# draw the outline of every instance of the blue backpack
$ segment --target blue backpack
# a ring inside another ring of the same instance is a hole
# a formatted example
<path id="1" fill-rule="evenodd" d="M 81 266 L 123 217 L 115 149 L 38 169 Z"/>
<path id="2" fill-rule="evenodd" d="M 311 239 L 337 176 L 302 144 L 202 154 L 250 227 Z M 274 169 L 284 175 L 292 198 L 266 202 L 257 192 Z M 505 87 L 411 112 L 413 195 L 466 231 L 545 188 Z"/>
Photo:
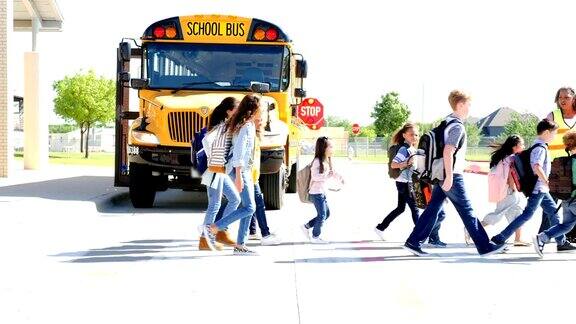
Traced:
<path id="1" fill-rule="evenodd" d="M 202 141 L 207 132 L 207 128 L 203 128 L 198 132 L 194 133 L 194 134 L 191 146 L 191 159 L 192 165 L 201 175 L 207 170 L 208 166 L 207 156 L 203 147 Z"/>

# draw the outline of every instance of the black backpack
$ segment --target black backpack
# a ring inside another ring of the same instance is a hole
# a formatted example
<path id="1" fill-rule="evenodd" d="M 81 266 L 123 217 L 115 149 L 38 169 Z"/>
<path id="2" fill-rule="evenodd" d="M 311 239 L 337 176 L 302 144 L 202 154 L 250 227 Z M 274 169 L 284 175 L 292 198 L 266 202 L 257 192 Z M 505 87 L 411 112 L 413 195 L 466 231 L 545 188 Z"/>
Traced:
<path id="1" fill-rule="evenodd" d="M 418 146 L 418 154 L 424 155 L 424 165 L 418 165 L 419 175 L 420 180 L 427 183 L 436 184 L 443 180 L 445 175 L 444 172 L 443 158 L 444 142 L 444 132 L 449 125 L 456 123 L 463 123 L 457 119 L 454 119 L 449 121 L 444 120 L 436 127 L 421 136 Z M 467 136 L 463 136 L 458 144 L 454 156 L 462 147 Z"/>
<path id="2" fill-rule="evenodd" d="M 404 147 L 409 148 L 408 144 L 404 142 L 405 143 L 391 145 L 388 149 L 388 173 L 389 177 L 393 179 L 397 179 L 400 175 L 402 173 L 403 169 L 396 168 L 392 168 L 391 165 L 395 156 L 396 156 L 401 147 Z"/>
<path id="3" fill-rule="evenodd" d="M 537 147 L 543 147 L 548 155 L 546 146 L 543 144 L 536 144 L 529 148 L 513 156 L 512 161 L 511 168 L 512 176 L 518 190 L 522 192 L 528 198 L 533 192 L 538 179 L 538 177 L 534 172 L 530 160 L 531 152 Z"/>

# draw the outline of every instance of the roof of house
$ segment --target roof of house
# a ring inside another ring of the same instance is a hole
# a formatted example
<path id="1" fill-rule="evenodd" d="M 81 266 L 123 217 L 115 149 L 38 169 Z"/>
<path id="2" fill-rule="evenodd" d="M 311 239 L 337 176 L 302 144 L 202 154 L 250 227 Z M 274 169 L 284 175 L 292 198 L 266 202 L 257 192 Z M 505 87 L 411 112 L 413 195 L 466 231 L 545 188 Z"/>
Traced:
<path id="1" fill-rule="evenodd" d="M 518 112 L 510 108 L 507 107 L 503 107 L 496 110 L 485 117 L 481 119 L 476 123 L 479 128 L 488 127 L 504 127 L 511 119 L 513 114 Z"/>

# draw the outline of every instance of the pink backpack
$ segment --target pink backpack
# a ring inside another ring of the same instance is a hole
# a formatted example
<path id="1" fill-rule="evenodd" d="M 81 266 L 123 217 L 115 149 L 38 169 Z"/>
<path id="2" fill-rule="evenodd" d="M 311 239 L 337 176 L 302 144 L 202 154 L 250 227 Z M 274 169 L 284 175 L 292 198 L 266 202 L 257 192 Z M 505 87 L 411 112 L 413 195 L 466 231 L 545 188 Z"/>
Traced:
<path id="1" fill-rule="evenodd" d="M 506 197 L 508 190 L 508 177 L 510 170 L 510 163 L 508 157 L 491 169 L 488 176 L 489 202 L 496 203 L 500 202 Z"/>

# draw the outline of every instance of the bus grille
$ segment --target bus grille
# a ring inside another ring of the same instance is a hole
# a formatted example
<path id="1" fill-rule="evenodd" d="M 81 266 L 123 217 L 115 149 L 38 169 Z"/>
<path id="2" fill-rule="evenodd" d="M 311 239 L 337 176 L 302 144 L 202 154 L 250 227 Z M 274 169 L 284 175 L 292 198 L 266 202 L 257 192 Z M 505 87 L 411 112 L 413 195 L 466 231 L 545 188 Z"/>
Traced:
<path id="1" fill-rule="evenodd" d="M 172 141 L 184 143 L 191 143 L 194 133 L 197 132 L 207 125 L 207 118 L 203 117 L 199 114 L 195 112 L 170 112 L 168 115 L 168 125 L 170 136 Z"/>

